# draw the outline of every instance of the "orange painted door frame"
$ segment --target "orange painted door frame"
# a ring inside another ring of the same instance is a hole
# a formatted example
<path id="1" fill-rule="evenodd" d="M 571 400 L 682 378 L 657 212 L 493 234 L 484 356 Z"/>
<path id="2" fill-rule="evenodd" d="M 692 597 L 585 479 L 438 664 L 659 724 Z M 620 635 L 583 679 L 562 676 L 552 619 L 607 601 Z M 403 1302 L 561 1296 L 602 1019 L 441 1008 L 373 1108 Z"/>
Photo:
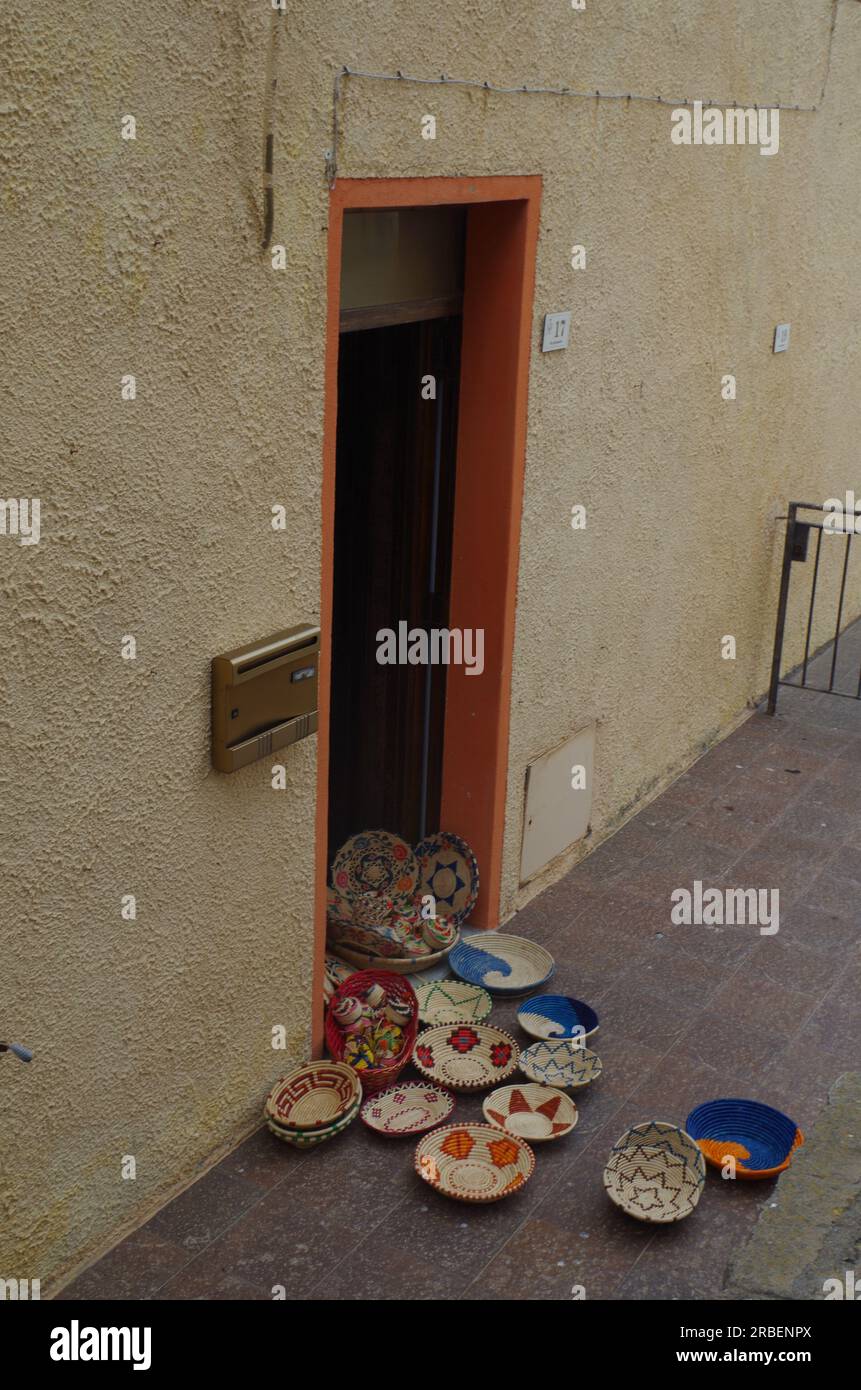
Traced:
<path id="1" fill-rule="evenodd" d="M 313 978 L 312 1039 L 315 1056 L 322 1050 L 328 803 L 330 698 L 341 253 L 344 210 L 455 204 L 468 205 L 450 611 L 449 627 L 484 629 L 484 671 L 471 677 L 463 666 L 448 667 L 442 781 L 442 825 L 466 838 L 476 852 L 481 874 L 481 893 L 472 924 L 490 928 L 498 924 L 505 811 L 511 679 L 525 451 L 535 263 L 538 235 L 541 188 L 540 176 L 494 177 L 338 181 L 330 195 L 322 501 L 322 549 L 316 823 L 315 950 Z"/>

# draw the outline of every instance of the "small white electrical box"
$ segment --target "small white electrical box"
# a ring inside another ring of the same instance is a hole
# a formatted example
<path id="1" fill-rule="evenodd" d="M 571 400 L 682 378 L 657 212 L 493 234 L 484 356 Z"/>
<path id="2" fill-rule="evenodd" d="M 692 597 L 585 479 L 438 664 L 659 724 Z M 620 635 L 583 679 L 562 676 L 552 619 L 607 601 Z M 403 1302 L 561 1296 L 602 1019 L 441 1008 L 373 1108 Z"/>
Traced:
<path id="1" fill-rule="evenodd" d="M 789 347 L 790 335 L 790 324 L 778 324 L 775 329 L 773 349 L 774 353 L 787 351 Z"/>
<path id="2" fill-rule="evenodd" d="M 542 347 L 542 351 L 545 352 L 567 348 L 569 344 L 571 311 L 545 314 Z"/>

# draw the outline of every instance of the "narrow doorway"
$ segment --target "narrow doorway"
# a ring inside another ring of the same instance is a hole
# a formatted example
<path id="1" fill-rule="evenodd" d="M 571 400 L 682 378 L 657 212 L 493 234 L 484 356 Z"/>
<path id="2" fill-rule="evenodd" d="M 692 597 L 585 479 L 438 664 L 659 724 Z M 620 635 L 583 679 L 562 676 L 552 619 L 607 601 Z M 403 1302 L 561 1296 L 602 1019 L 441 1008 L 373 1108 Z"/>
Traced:
<path id="1" fill-rule="evenodd" d="M 449 617 L 461 331 L 464 209 L 440 207 L 351 213 L 345 220 L 342 260 L 336 451 L 328 820 L 328 862 L 347 837 L 363 829 L 386 828 L 413 843 L 440 827 L 446 687 L 446 667 L 378 661 L 379 633 L 447 627 Z"/>

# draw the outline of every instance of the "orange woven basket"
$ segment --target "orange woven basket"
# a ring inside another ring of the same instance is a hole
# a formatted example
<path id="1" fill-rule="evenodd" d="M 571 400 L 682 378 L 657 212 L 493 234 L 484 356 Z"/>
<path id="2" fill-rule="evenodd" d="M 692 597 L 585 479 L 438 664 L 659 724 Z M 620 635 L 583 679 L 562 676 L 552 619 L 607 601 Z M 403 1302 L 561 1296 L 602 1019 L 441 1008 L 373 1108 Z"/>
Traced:
<path id="1" fill-rule="evenodd" d="M 404 1026 L 402 1051 L 385 1066 L 362 1069 L 359 1074 L 365 1096 L 377 1093 L 395 1082 L 412 1055 L 418 1028 L 418 1002 L 414 989 L 405 976 L 379 970 L 367 970 L 354 973 L 336 989 L 330 1001 L 326 1016 L 325 1036 L 328 1050 L 334 1060 L 343 1061 L 346 1042 L 349 1035 L 340 1029 L 334 1019 L 333 1009 L 341 998 L 352 996 L 362 998 L 372 984 L 379 984 L 385 991 L 387 1000 L 396 1000 L 410 1004 L 412 1011 L 410 1022 Z"/>

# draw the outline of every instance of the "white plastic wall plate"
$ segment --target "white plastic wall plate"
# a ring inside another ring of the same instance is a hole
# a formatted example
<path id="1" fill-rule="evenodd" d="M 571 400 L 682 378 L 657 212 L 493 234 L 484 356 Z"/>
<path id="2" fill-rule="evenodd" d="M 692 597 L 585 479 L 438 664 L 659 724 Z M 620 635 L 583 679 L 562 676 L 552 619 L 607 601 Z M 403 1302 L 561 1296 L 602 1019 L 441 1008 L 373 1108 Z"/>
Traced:
<path id="1" fill-rule="evenodd" d="M 520 872 L 520 882 L 524 884 L 561 853 L 584 836 L 590 825 L 593 794 L 595 724 L 581 730 L 565 742 L 528 765 L 526 776 L 526 789 Z M 583 786 L 572 787 L 572 782 L 584 782 Z"/>
<path id="2" fill-rule="evenodd" d="M 545 314 L 542 347 L 543 352 L 552 351 L 567 348 L 569 344 L 571 314 L 570 310 Z"/>
<path id="3" fill-rule="evenodd" d="M 774 353 L 787 351 L 789 347 L 791 324 L 778 324 L 775 329 L 773 348 Z"/>

